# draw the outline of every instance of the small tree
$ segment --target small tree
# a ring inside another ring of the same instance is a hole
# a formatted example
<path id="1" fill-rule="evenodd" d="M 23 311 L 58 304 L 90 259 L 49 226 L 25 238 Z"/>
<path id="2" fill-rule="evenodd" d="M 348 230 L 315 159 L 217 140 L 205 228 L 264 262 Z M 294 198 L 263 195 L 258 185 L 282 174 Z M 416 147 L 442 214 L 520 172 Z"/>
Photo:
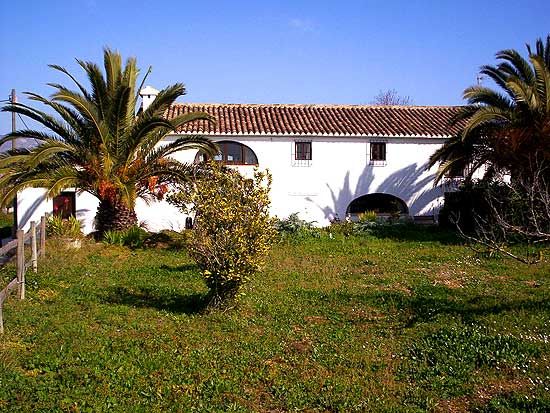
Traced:
<path id="1" fill-rule="evenodd" d="M 384 91 L 380 90 L 378 94 L 374 98 L 372 104 L 383 106 L 407 106 L 412 105 L 413 102 L 410 96 L 400 96 L 397 91 L 398 90 L 393 89 L 389 89 Z"/>
<path id="2" fill-rule="evenodd" d="M 181 191 L 168 197 L 168 201 L 187 212 L 195 212 L 195 218 L 193 234 L 188 241 L 188 247 L 191 256 L 199 266 L 210 290 L 208 307 L 217 307 L 223 303 L 237 298 L 242 292 L 242 288 L 263 266 L 265 257 L 276 235 L 272 220 L 268 213 L 270 202 L 268 195 L 271 184 L 271 177 L 269 173 L 255 170 L 253 178 L 245 178 L 235 170 L 226 168 L 215 162 L 204 163 L 199 178 L 192 184 L 187 184 Z"/>

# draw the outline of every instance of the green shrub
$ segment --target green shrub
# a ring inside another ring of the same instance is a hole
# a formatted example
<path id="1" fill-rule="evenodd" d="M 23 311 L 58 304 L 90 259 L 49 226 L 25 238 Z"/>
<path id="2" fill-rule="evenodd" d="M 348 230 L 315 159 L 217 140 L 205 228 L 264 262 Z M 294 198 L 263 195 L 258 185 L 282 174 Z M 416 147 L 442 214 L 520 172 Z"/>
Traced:
<path id="1" fill-rule="evenodd" d="M 354 232 L 354 223 L 350 221 L 333 221 L 329 227 L 327 227 L 327 231 L 331 234 L 337 234 L 342 235 L 347 237 L 348 236 L 352 235 Z"/>
<path id="2" fill-rule="evenodd" d="M 195 182 L 183 187 L 181 192 L 170 196 L 168 201 L 186 211 L 191 210 L 195 215 L 193 235 L 188 242 L 189 253 L 199 266 L 210 290 L 209 307 L 215 307 L 224 302 L 238 297 L 242 292 L 242 288 L 263 265 L 265 257 L 276 235 L 273 222 L 268 213 L 270 203 L 268 195 L 271 184 L 271 177 L 269 173 L 255 170 L 253 178 L 245 178 L 238 171 L 226 168 L 214 162 L 205 163 L 201 175 Z"/>
<path id="3" fill-rule="evenodd" d="M 113 230 L 105 232 L 103 238 L 103 242 L 108 245 L 127 246 L 131 248 L 143 248 L 149 236 L 148 232 L 142 228 L 137 226 L 133 226 L 129 228 L 124 230 L 118 231 Z"/>
<path id="4" fill-rule="evenodd" d="M 122 231 L 108 230 L 110 231 L 106 231 L 103 235 L 103 240 L 101 241 L 107 245 L 112 245 L 123 246 L 124 244 L 124 240 L 123 236 Z"/>
<path id="5" fill-rule="evenodd" d="M 367 223 L 376 222 L 377 220 L 377 215 L 375 211 L 365 211 L 367 212 L 360 213 L 358 216 L 358 223 Z"/>
<path id="6" fill-rule="evenodd" d="M 275 219 L 273 225 L 275 229 L 283 239 L 288 237 L 295 238 L 313 237 L 317 238 L 320 237 L 320 230 L 314 226 L 312 222 L 305 221 L 299 218 L 298 213 L 292 213 L 287 218 L 281 219 Z"/>
<path id="7" fill-rule="evenodd" d="M 71 215 L 68 219 L 64 219 L 60 216 L 49 216 L 46 225 L 46 232 L 48 236 L 68 238 L 82 238 L 83 236 L 81 229 L 81 222 L 75 217 Z"/>

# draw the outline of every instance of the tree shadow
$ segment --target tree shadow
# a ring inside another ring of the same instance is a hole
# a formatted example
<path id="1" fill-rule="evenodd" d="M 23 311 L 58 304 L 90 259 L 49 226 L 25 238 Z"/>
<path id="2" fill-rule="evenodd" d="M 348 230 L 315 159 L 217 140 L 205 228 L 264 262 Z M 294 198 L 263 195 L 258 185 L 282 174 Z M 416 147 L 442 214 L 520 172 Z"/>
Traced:
<path id="1" fill-rule="evenodd" d="M 443 314 L 460 317 L 464 323 L 475 323 L 479 317 L 499 314 L 511 311 L 518 311 L 532 313 L 537 313 L 541 311 L 548 311 L 550 308 L 550 301 L 543 299 L 498 299 L 494 297 L 482 296 L 476 296 L 465 299 L 459 300 L 449 297 L 433 297 L 426 294 L 417 294 L 404 302 L 406 319 L 404 319 L 406 327 L 411 327 L 418 323 L 422 323 L 431 321 L 439 315 Z"/>
<path id="2" fill-rule="evenodd" d="M 343 304 L 359 303 L 369 307 L 378 308 L 385 312 L 390 313 L 397 311 L 396 318 L 403 324 L 404 328 L 410 328 L 419 323 L 427 323 L 436 320 L 439 316 L 444 315 L 459 318 L 464 324 L 477 323 L 482 318 L 488 315 L 496 315 L 509 312 L 525 312 L 535 314 L 545 313 L 550 310 L 550 301 L 543 297 L 522 299 L 497 297 L 485 295 L 474 295 L 470 292 L 441 286 L 429 286 L 411 294 L 397 290 L 386 289 L 362 293 L 352 293 L 337 291 L 328 294 L 309 290 L 298 291 L 297 296 L 306 301 L 327 303 L 327 308 L 331 308 L 331 304 L 337 307 Z"/>
<path id="3" fill-rule="evenodd" d="M 461 245 L 465 244 L 465 240 L 461 238 L 457 232 L 451 229 L 441 227 L 437 225 L 423 225 L 409 223 L 405 224 L 383 225 L 371 228 L 370 233 L 377 238 L 382 239 L 390 239 L 395 241 L 410 242 L 438 242 L 444 245 Z"/>
<path id="4" fill-rule="evenodd" d="M 132 288 L 120 286 L 115 286 L 106 291 L 100 298 L 106 303 L 144 308 L 154 308 L 159 310 L 182 314 L 198 314 L 204 312 L 208 304 L 207 292 L 199 293 L 183 294 L 177 291 L 155 287 L 138 287 Z"/>
<path id="5" fill-rule="evenodd" d="M 164 230 L 157 233 L 150 233 L 144 242 L 144 248 L 153 249 L 182 250 L 186 248 L 185 236 L 175 231 L 168 230 Z"/>
<path id="6" fill-rule="evenodd" d="M 24 213 L 18 220 L 17 224 L 17 228 L 23 228 L 27 225 L 34 214 L 46 199 L 46 195 L 42 194 L 34 200 L 30 206 L 26 208 Z M 18 206 L 19 210 L 22 207 Z"/>
<path id="7" fill-rule="evenodd" d="M 405 202 L 410 212 L 414 215 L 421 213 L 433 213 L 435 208 L 439 208 L 444 193 L 446 189 L 444 186 L 433 186 L 434 174 L 429 172 L 426 164 L 420 165 L 412 163 L 388 175 L 383 181 L 376 183 L 377 166 L 366 165 L 357 179 L 356 185 L 352 188 L 350 171 L 347 171 L 343 179 L 342 188 L 336 189 L 327 184 L 332 200 L 332 205 L 318 205 L 311 197 L 307 200 L 313 203 L 322 211 L 327 219 L 331 220 L 337 216 L 341 219 L 345 216 L 349 204 L 355 199 L 367 194 L 380 193 L 392 195 L 399 198 Z"/>
<path id="8" fill-rule="evenodd" d="M 177 266 L 171 266 L 164 264 L 159 267 L 159 268 L 164 271 L 173 272 L 183 272 L 194 271 L 198 271 L 199 269 L 198 265 L 194 264 L 185 264 Z"/>

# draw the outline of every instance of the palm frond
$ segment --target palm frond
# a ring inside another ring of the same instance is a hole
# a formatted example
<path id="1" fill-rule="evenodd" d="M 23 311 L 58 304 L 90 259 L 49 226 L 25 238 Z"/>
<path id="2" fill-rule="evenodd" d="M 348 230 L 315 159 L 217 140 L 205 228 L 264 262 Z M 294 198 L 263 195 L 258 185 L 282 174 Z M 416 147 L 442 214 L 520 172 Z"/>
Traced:
<path id="1" fill-rule="evenodd" d="M 48 65 L 48 67 L 61 72 L 71 79 L 79 89 L 83 96 L 87 99 L 91 99 L 91 98 L 86 89 L 74 76 L 63 67 L 58 65 L 50 64 L 52 65 Z"/>
<path id="2" fill-rule="evenodd" d="M 122 60 L 120 54 L 117 52 L 112 51 L 108 46 L 104 50 L 104 64 L 106 79 L 107 90 L 116 90 L 121 76 L 122 66 Z"/>
<path id="3" fill-rule="evenodd" d="M 506 91 L 507 91 L 506 81 L 507 77 L 503 72 L 499 70 L 499 68 L 489 65 L 483 65 L 481 68 L 480 73 L 487 76 L 497 84 L 501 88 Z"/>
<path id="4" fill-rule="evenodd" d="M 105 111 L 110 105 L 109 98 L 105 81 L 98 65 L 91 62 L 85 62 L 78 59 L 76 60 L 84 70 L 92 87 L 92 96 L 88 100 L 96 102 L 97 107 L 101 117 L 105 117 Z"/>
<path id="5" fill-rule="evenodd" d="M 535 90 L 539 101 L 542 106 L 541 110 L 549 115 L 550 109 L 550 68 L 547 67 L 542 56 L 532 56 L 531 61 L 535 71 L 536 77 L 536 85 Z"/>
<path id="6" fill-rule="evenodd" d="M 61 139 L 74 138 L 73 131 L 65 124 L 54 117 L 53 116 L 26 105 L 19 103 L 15 103 L 2 107 L 1 111 L 16 113 L 27 117 L 43 125 L 47 129 L 55 133 Z M 30 99 L 33 99 L 32 95 Z"/>
<path id="7" fill-rule="evenodd" d="M 462 132 L 462 140 L 466 139 L 472 131 L 476 128 L 483 126 L 487 123 L 505 123 L 509 118 L 509 112 L 496 107 L 488 106 L 483 106 L 478 108 L 472 115 L 469 119 L 467 124 Z"/>
<path id="8" fill-rule="evenodd" d="M 527 60 L 526 60 L 515 50 L 511 49 L 501 51 L 496 54 L 497 59 L 505 60 L 498 65 L 499 70 L 509 76 L 517 77 L 526 83 L 531 84 L 534 82 L 534 73 Z"/>
<path id="9" fill-rule="evenodd" d="M 463 96 L 468 102 L 469 105 L 477 105 L 481 104 L 483 105 L 494 106 L 507 110 L 511 108 L 512 104 L 509 98 L 489 88 L 481 86 L 473 86 L 468 88 L 464 91 Z"/>
<path id="10" fill-rule="evenodd" d="M 155 98 L 144 112 L 142 116 L 163 116 L 165 111 L 175 102 L 178 97 L 185 95 L 185 89 L 184 85 L 180 83 L 175 84 L 167 87 L 159 92 L 156 98 Z"/>
<path id="11" fill-rule="evenodd" d="M 200 150 L 205 152 L 210 156 L 212 156 L 219 152 L 219 146 L 206 137 L 195 135 L 190 136 L 183 136 L 179 137 L 174 141 L 164 145 L 159 145 L 152 150 L 145 154 L 145 163 L 153 162 L 171 155 L 177 152 L 185 150 Z"/>

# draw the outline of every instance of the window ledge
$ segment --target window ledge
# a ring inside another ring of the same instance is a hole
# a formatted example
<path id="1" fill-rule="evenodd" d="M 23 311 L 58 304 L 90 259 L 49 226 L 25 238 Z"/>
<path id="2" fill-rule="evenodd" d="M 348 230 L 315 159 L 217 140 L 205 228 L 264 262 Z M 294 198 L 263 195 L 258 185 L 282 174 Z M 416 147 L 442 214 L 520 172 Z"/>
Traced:
<path id="1" fill-rule="evenodd" d="M 312 166 L 312 160 L 292 160 L 292 164 L 290 164 L 294 167 L 308 167 Z"/>
<path id="2" fill-rule="evenodd" d="M 385 166 L 387 165 L 387 161 L 385 160 L 370 160 L 369 163 L 370 166 Z"/>

